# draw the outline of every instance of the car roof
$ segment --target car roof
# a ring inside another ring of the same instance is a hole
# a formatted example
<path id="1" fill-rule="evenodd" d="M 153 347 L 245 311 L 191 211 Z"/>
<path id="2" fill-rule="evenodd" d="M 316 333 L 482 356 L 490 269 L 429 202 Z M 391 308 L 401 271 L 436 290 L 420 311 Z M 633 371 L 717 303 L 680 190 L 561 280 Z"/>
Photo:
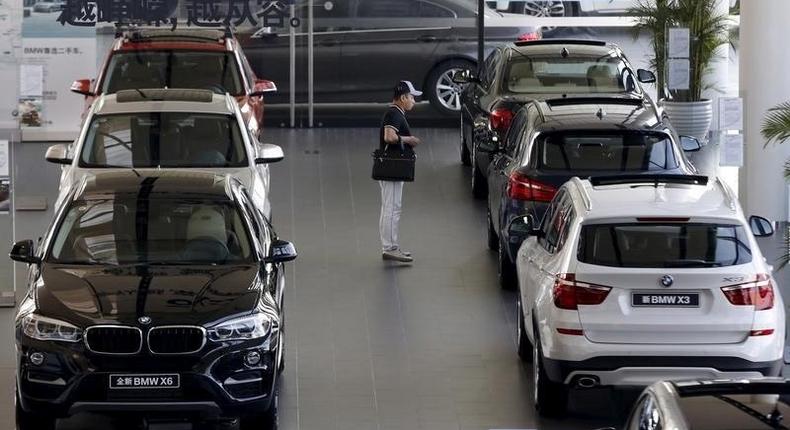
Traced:
<path id="1" fill-rule="evenodd" d="M 213 93 L 209 90 L 189 89 L 139 89 L 137 90 L 121 90 L 116 93 L 101 95 L 95 104 L 93 113 L 99 115 L 126 113 L 167 111 L 180 112 L 209 113 L 222 114 L 233 114 L 237 108 L 237 104 L 231 95 Z"/>
<path id="2" fill-rule="evenodd" d="M 116 41 L 113 47 L 113 51 L 163 50 L 188 50 L 211 51 L 233 51 L 233 36 L 223 30 L 213 29 L 180 28 L 173 30 L 161 28 L 135 28 L 122 32 L 116 33 Z"/>
<path id="3" fill-rule="evenodd" d="M 542 56 L 555 54 L 560 55 L 563 49 L 567 49 L 569 56 L 589 56 L 600 57 L 610 55 L 615 55 L 620 56 L 622 52 L 618 45 L 604 41 L 581 39 L 537 39 L 539 40 L 521 41 L 508 45 L 509 49 L 525 55 L 537 55 Z"/>
<path id="4" fill-rule="evenodd" d="M 121 194 L 131 194 L 141 196 L 159 194 L 175 197 L 189 195 L 198 195 L 225 200 L 232 199 L 231 188 L 238 182 L 229 175 L 220 175 L 209 172 L 199 171 L 139 169 L 126 169 L 95 173 L 87 176 L 79 184 L 73 199 L 90 199 L 101 198 Z"/>
<path id="5" fill-rule="evenodd" d="M 536 126 L 537 131 L 556 131 L 573 129 L 600 130 L 614 129 L 621 130 L 665 130 L 666 126 L 649 99 L 641 95 L 624 94 L 617 97 L 577 97 L 557 98 L 532 102 L 537 106 L 541 119 Z"/>
<path id="6" fill-rule="evenodd" d="M 729 187 L 719 179 L 708 181 L 707 177 L 684 175 L 657 175 L 646 174 L 641 175 L 586 179 L 572 178 L 566 185 L 574 197 L 578 210 L 588 220 L 596 220 L 631 218 L 648 218 L 668 220 L 679 217 L 738 219 L 742 218 L 742 212 L 735 196 Z M 599 183 L 597 179 L 612 179 L 612 181 Z"/>

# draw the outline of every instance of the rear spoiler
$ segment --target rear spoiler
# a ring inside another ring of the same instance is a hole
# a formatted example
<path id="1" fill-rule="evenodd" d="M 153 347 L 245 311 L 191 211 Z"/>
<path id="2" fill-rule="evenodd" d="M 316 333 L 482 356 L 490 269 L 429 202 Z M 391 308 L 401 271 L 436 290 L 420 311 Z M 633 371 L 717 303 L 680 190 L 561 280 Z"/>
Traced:
<path id="1" fill-rule="evenodd" d="M 653 175 L 627 175 L 589 177 L 590 183 L 594 186 L 626 184 L 654 184 L 656 187 L 660 184 L 674 184 L 697 185 L 705 186 L 708 182 L 708 176 L 692 175 L 657 174 Z"/>
<path id="2" fill-rule="evenodd" d="M 576 45 L 599 46 L 607 46 L 608 42 L 599 40 L 585 39 L 540 39 L 536 40 L 518 41 L 514 42 L 514 44 L 519 47 L 523 46 L 546 45 Z"/>

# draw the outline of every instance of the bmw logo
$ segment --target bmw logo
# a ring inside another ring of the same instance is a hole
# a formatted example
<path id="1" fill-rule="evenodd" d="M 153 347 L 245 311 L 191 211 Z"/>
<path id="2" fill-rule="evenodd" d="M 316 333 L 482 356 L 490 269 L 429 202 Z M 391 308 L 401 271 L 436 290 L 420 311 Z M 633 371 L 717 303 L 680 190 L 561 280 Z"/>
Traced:
<path id="1" fill-rule="evenodd" d="M 670 287 L 673 285 L 674 281 L 673 277 L 669 275 L 664 275 L 660 280 L 660 284 L 664 287 Z"/>
<path id="2" fill-rule="evenodd" d="M 138 318 L 138 322 L 143 325 L 149 325 L 151 322 L 151 318 L 147 316 L 142 316 Z"/>

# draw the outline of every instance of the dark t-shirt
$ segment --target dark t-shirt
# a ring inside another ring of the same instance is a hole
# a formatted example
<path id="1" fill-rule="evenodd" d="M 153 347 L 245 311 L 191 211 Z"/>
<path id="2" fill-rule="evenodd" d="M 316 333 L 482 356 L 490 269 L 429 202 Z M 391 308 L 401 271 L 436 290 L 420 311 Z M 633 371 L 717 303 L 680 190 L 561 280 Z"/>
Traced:
<path id="1" fill-rule="evenodd" d="M 404 113 L 400 108 L 391 104 L 382 119 L 382 124 L 380 130 L 380 149 L 384 149 L 387 144 L 384 139 L 384 132 L 385 128 L 389 127 L 394 129 L 398 135 L 402 137 L 411 136 L 410 129 Z M 403 144 L 405 152 L 409 153 L 413 153 L 413 148 L 405 143 Z M 390 144 L 388 150 L 400 150 L 400 146 L 396 143 L 394 144 Z"/>

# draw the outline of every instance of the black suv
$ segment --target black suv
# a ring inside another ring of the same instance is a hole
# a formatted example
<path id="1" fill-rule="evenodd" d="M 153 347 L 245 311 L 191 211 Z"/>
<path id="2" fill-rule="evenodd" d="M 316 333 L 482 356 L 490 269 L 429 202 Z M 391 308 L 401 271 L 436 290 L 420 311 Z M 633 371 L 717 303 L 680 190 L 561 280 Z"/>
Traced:
<path id="1" fill-rule="evenodd" d="M 585 97 L 591 95 L 598 97 L 647 97 L 639 83 L 656 82 L 653 72 L 642 69 L 635 71 L 619 47 L 611 43 L 593 40 L 544 39 L 517 42 L 495 49 L 487 58 L 476 76 L 468 72 L 456 74 L 453 80 L 458 84 L 468 84 L 461 94 L 461 109 L 462 113 L 460 151 L 463 164 L 472 166 L 472 192 L 475 197 L 482 198 L 486 195 L 486 172 L 490 160 L 489 155 L 476 150 L 480 141 L 503 138 L 515 114 L 521 106 L 531 101 L 559 97 Z"/>
<path id="2" fill-rule="evenodd" d="M 631 98 L 563 98 L 532 102 L 517 112 L 510 128 L 500 145 L 490 141 L 481 142 L 477 150 L 491 155 L 492 159 L 487 171 L 488 193 L 488 247 L 498 251 L 500 284 L 505 288 L 514 288 L 516 283 L 514 258 L 524 238 L 523 234 L 511 234 L 510 224 L 513 219 L 526 215 L 532 215 L 536 221 L 541 219 L 559 187 L 573 177 L 645 174 L 693 175 L 698 171 L 686 158 L 685 153 L 700 150 L 699 140 L 692 137 L 679 137 L 669 124 L 664 122 L 652 100 L 635 95 Z"/>
<path id="3" fill-rule="evenodd" d="M 195 415 L 208 420 L 241 420 L 242 429 L 277 427 L 278 377 L 283 365 L 283 314 L 284 262 L 297 258 L 293 244 L 278 239 L 265 217 L 252 204 L 242 185 L 236 179 L 205 173 L 162 173 L 150 176 L 136 172 L 102 173 L 76 186 L 62 205 L 37 251 L 30 240 L 15 243 L 9 257 L 29 264 L 29 289 L 16 315 L 17 387 L 16 413 L 18 430 L 54 430 L 56 419 L 82 412 L 141 412 L 154 415 Z"/>

